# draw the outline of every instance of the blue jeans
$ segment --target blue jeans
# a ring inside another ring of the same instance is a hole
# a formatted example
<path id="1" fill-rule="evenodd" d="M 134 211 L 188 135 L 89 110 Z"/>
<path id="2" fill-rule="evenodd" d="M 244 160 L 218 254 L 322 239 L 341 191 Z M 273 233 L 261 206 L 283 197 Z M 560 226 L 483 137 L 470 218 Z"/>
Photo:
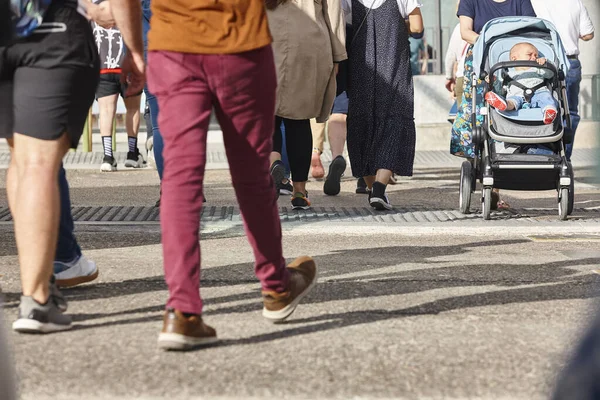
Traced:
<path id="1" fill-rule="evenodd" d="M 164 144 L 162 136 L 158 127 L 158 115 L 159 111 L 158 102 L 154 95 L 148 90 L 146 85 L 144 89 L 150 112 L 150 117 L 152 128 L 153 144 L 153 148 L 158 174 L 162 181 L 164 166 L 163 152 Z M 150 29 L 150 20 L 152 16 L 150 5 L 151 0 L 142 0 L 142 11 L 143 15 L 142 20 L 144 51 L 145 58 L 147 59 L 147 36 Z"/>
<path id="2" fill-rule="evenodd" d="M 535 92 L 531 99 L 529 108 L 537 108 L 544 109 L 550 106 L 556 109 L 558 108 L 557 102 L 549 90 L 541 90 L 536 92 Z M 506 99 L 515 103 L 516 110 L 522 109 L 525 103 L 525 98 L 522 96 L 511 96 Z"/>
<path id="3" fill-rule="evenodd" d="M 74 235 L 74 224 L 71 211 L 71 207 L 69 187 L 66 177 L 66 173 L 63 167 L 61 165 L 58 178 L 59 182 L 60 204 L 60 221 L 58 239 L 56 251 L 55 261 L 66 262 L 72 261 L 81 256 L 81 250 Z"/>
<path id="4" fill-rule="evenodd" d="M 567 130 L 566 134 L 571 136 L 573 141 L 574 141 L 577 128 L 580 121 L 580 117 L 578 112 L 579 100 L 580 86 L 582 78 L 581 62 L 577 59 L 570 59 L 570 69 L 567 74 L 566 79 L 566 84 L 567 98 L 569 105 L 569 111 L 571 118 L 571 130 Z M 572 153 L 573 143 L 566 145 L 566 158 L 570 161 Z"/>
<path id="5" fill-rule="evenodd" d="M 551 155 L 555 153 L 550 149 L 542 146 L 538 146 L 536 147 L 529 147 L 527 150 L 527 154 L 532 155 Z"/>

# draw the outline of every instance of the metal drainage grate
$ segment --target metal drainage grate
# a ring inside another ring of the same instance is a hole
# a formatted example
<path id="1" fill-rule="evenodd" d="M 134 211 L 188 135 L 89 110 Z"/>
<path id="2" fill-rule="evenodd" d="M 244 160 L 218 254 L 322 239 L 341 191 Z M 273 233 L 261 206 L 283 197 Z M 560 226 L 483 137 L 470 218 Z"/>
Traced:
<path id="1" fill-rule="evenodd" d="M 441 210 L 429 208 L 399 208 L 385 212 L 375 212 L 372 208 L 364 207 L 316 207 L 311 210 L 293 210 L 287 207 L 280 207 L 280 215 L 282 222 L 319 222 L 324 221 L 357 222 L 404 223 L 432 223 L 474 220 L 480 220 L 479 210 L 474 210 L 472 214 L 464 215 L 456 210 Z M 122 223 L 159 222 L 159 209 L 151 206 L 91 206 L 87 207 L 73 207 L 72 212 L 75 222 L 111 223 L 116 222 Z M 550 222 L 559 220 L 555 209 L 519 209 L 496 212 L 492 214 L 495 220 L 514 220 L 536 222 Z M 211 206 L 203 208 L 201 217 L 204 222 L 242 222 L 239 208 L 231 206 Z M 568 221 L 589 222 L 600 222 L 600 209 L 589 208 L 575 209 L 575 211 Z M 0 206 L 0 222 L 10 222 L 12 218 L 8 208 Z"/>

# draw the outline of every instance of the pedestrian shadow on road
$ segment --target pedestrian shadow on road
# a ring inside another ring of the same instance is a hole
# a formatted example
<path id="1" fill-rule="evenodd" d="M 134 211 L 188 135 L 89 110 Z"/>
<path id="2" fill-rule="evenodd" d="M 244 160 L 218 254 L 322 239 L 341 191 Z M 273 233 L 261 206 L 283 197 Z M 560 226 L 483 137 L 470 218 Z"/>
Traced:
<path id="1" fill-rule="evenodd" d="M 525 239 L 484 241 L 453 246 L 396 246 L 373 249 L 365 259 L 365 249 L 338 250 L 314 258 L 321 269 L 321 282 L 302 303 L 316 305 L 325 313 L 313 317 L 288 321 L 289 329 L 225 342 L 221 345 L 235 345 L 257 343 L 288 337 L 418 315 L 433 315 L 461 309 L 556 300 L 589 299 L 599 296 L 600 275 L 581 273 L 576 267 L 600 265 L 600 256 L 538 264 L 485 264 L 469 262 L 472 252 L 486 252 L 493 246 L 509 246 L 529 242 Z M 256 285 L 256 289 L 243 286 L 242 293 L 206 298 L 205 316 L 217 316 L 227 314 L 257 313 L 261 310 L 260 292 L 250 263 L 245 263 L 204 269 L 202 287 L 214 287 L 236 285 Z M 338 312 L 328 303 L 389 296 L 399 296 L 439 289 L 478 287 L 484 292 L 450 297 L 407 307 Z M 167 291 L 162 275 L 148 278 L 98 284 L 66 291 L 69 301 L 102 299 L 155 291 Z M 77 330 L 160 321 L 165 304 L 157 304 L 110 313 L 82 313 L 73 315 Z M 400 268 L 406 263 L 432 266 L 393 272 L 380 272 L 389 267 Z M 16 306 L 20 293 L 5 293 L 9 308 Z M 447 266 L 457 256 L 465 259 L 464 265 Z M 95 323 L 97 319 L 118 318 L 124 316 L 129 318 Z M 231 301 L 239 304 L 230 306 Z"/>

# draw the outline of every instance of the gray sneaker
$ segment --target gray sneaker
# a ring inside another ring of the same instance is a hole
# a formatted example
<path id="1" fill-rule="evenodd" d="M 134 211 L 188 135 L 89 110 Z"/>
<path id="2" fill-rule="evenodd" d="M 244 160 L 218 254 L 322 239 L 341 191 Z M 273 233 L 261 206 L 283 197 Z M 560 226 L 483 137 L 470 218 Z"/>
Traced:
<path id="1" fill-rule="evenodd" d="M 49 290 L 50 288 L 50 295 L 53 300 L 61 312 L 66 312 L 68 308 L 68 304 L 66 299 L 63 295 L 58 288 L 56 281 L 55 275 L 51 275 Z"/>
<path id="2" fill-rule="evenodd" d="M 13 324 L 13 330 L 22 333 L 48 333 L 68 330 L 72 328 L 72 323 L 71 318 L 60 311 L 53 297 L 51 294 L 46 304 L 40 304 L 29 296 L 21 296 L 19 308 L 19 318 Z"/>

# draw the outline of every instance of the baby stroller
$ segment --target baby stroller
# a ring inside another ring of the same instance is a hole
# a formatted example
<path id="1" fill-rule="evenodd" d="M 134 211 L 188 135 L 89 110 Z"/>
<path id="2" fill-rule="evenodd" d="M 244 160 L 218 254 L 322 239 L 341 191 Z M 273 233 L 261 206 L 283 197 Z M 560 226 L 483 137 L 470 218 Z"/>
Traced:
<path id="1" fill-rule="evenodd" d="M 558 190 L 558 208 L 560 219 L 564 221 L 573 210 L 574 198 L 573 168 L 565 156 L 565 146 L 572 138 L 565 137 L 565 126 L 570 127 L 565 80 L 569 64 L 561 40 L 553 24 L 543 19 L 525 17 L 495 18 L 485 25 L 474 49 L 473 66 L 474 70 L 472 127 L 476 127 L 477 114 L 485 116 L 482 126 L 473 129 L 472 138 L 475 148 L 475 159 L 462 163 L 460 185 L 460 211 L 465 214 L 469 212 L 472 194 L 475 190 L 477 179 L 482 183 L 482 212 L 485 220 L 491 219 L 492 193 L 493 188 L 512 190 Z M 513 84 L 509 75 L 509 68 L 528 67 L 544 68 L 551 71 L 551 78 L 545 79 L 543 85 L 524 89 L 525 97 L 531 96 L 542 87 L 547 87 L 558 102 L 558 113 L 553 123 L 548 125 L 543 124 L 543 111 L 538 108 L 521 109 L 510 111 L 499 111 L 485 103 L 478 111 L 476 105 L 477 77 L 483 81 L 485 95 L 490 90 L 506 97 L 507 86 Z M 539 57 L 545 57 L 548 62 L 541 67 L 536 61 L 510 61 L 510 49 L 521 41 L 531 43 L 539 50 Z M 527 149 L 541 147 L 548 149 L 547 154 L 527 154 Z"/>

